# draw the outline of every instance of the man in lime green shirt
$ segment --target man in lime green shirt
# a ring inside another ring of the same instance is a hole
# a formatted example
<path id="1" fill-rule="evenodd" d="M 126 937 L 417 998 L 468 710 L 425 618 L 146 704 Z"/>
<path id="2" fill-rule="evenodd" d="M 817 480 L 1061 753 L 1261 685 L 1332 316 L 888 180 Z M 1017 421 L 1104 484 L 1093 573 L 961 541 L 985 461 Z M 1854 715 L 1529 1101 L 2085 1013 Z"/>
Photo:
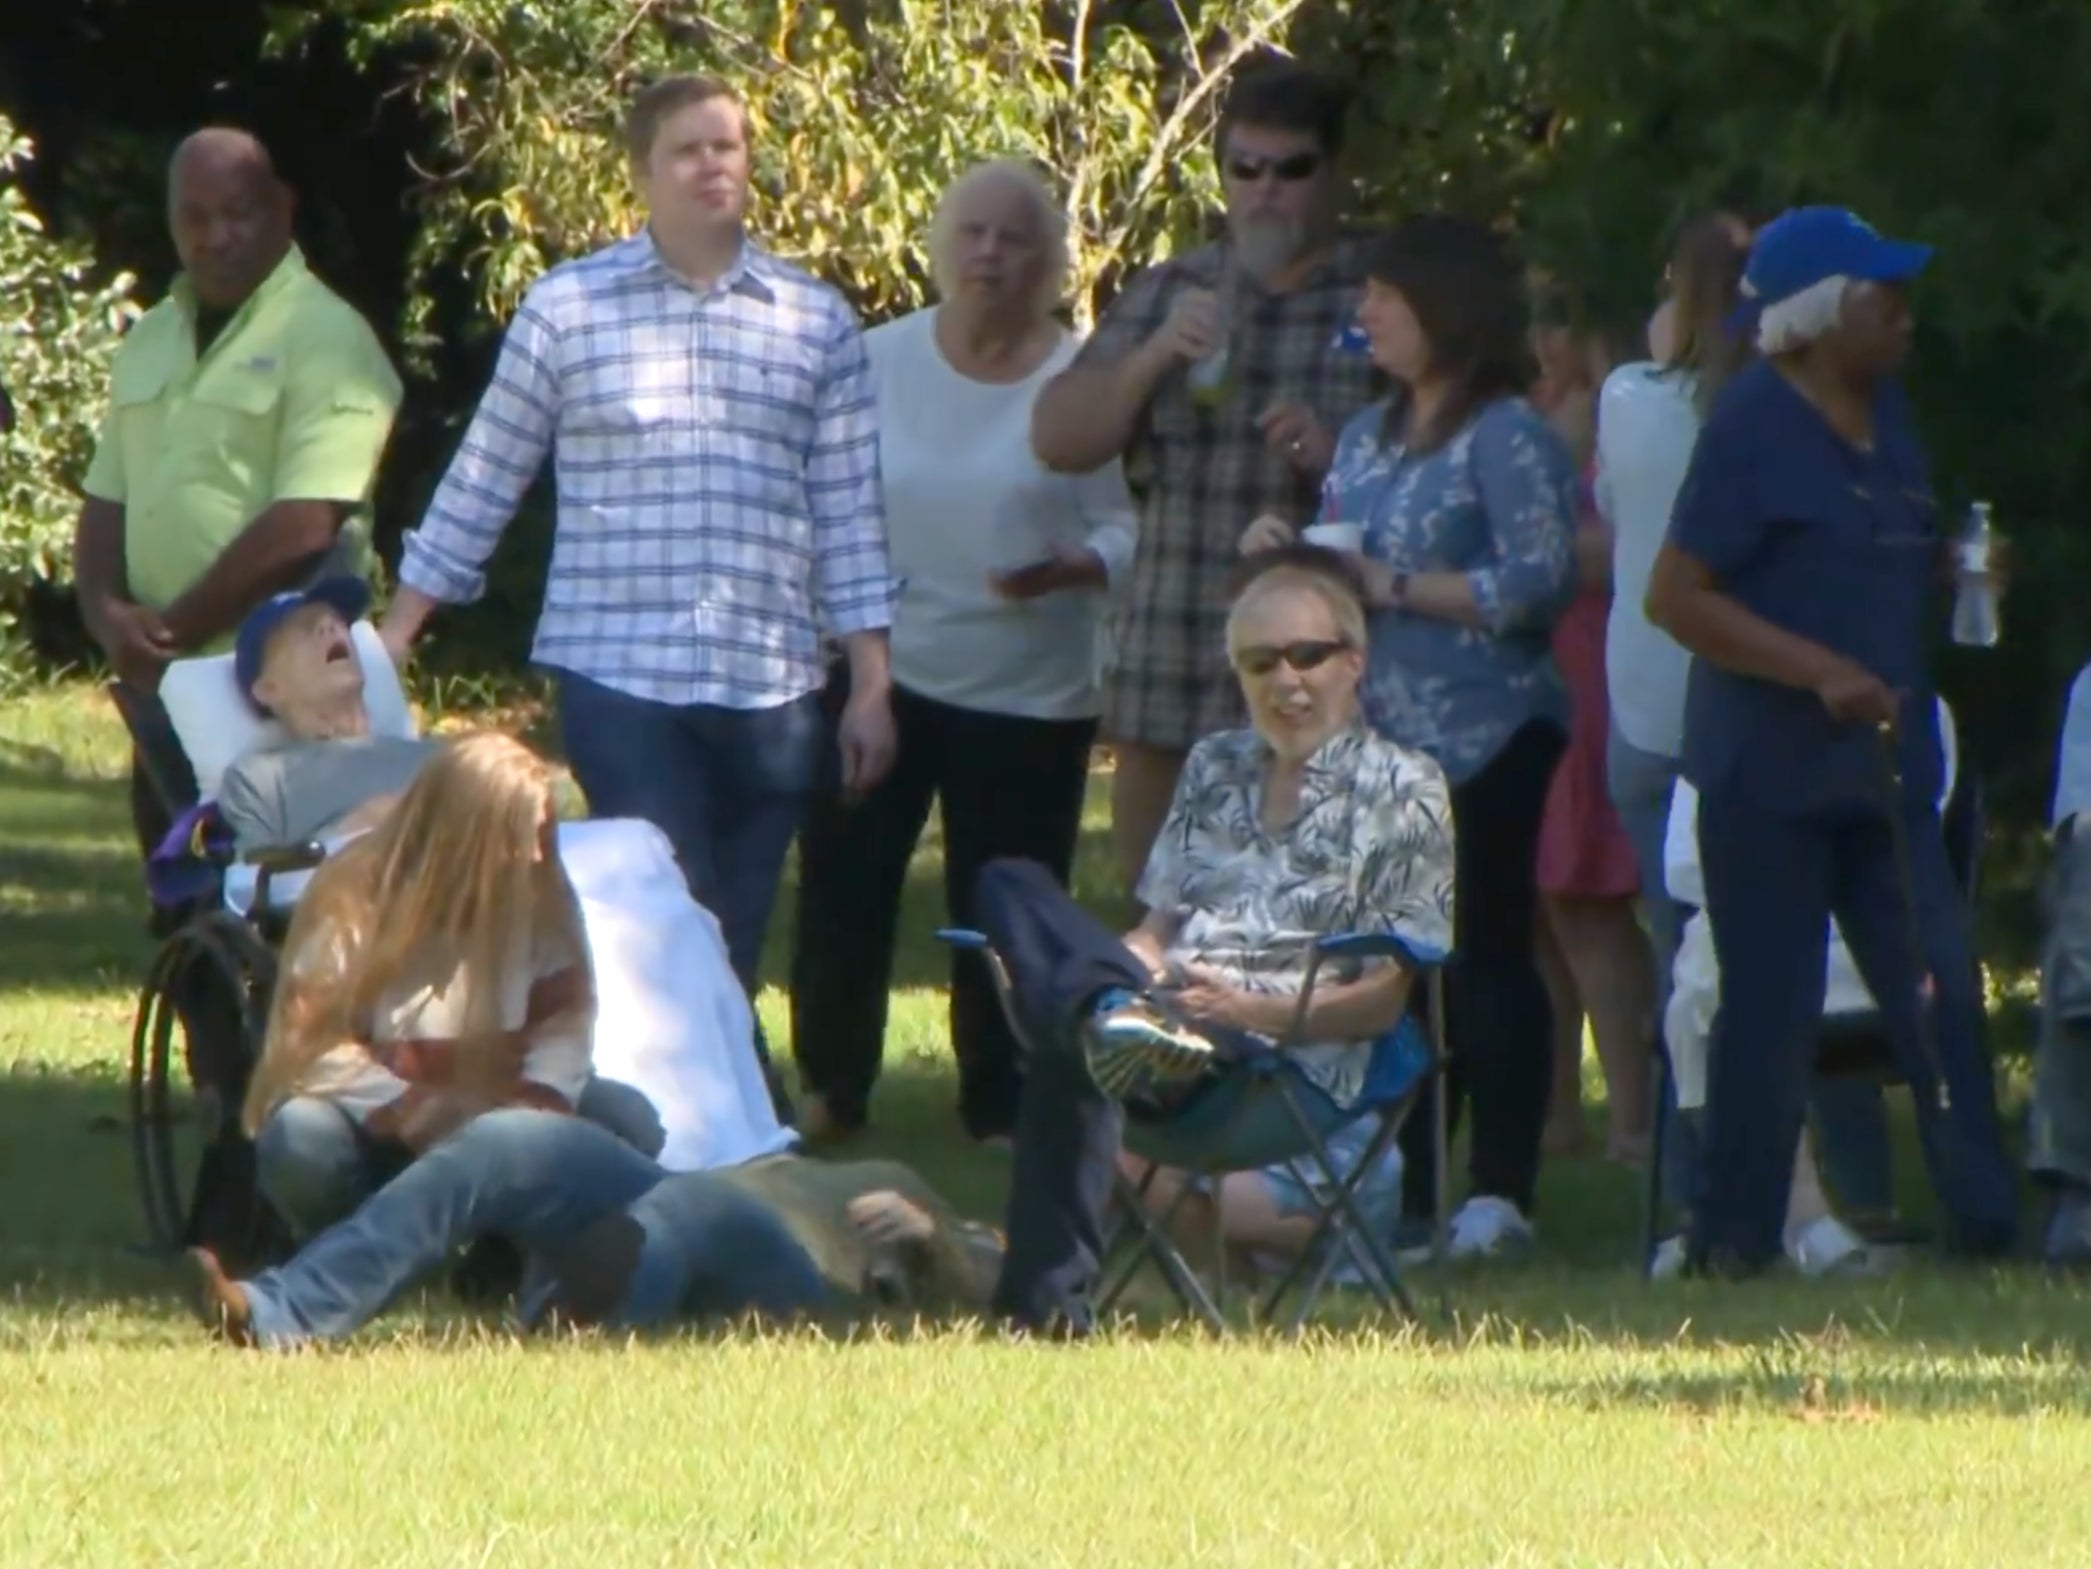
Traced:
<path id="1" fill-rule="evenodd" d="M 170 166 L 169 223 L 183 270 L 166 299 L 139 320 L 115 357 L 110 397 L 75 537 L 75 575 L 86 625 L 120 677 L 140 690 L 153 691 L 169 659 L 221 648 L 249 611 L 276 592 L 365 564 L 367 541 L 352 520 L 366 504 L 400 399 L 401 385 L 373 331 L 355 309 L 312 275 L 291 238 L 292 199 L 258 142 L 244 133 L 213 128 L 185 140 Z M 142 839 L 159 823 L 147 792 L 134 778 L 134 809 Z"/>

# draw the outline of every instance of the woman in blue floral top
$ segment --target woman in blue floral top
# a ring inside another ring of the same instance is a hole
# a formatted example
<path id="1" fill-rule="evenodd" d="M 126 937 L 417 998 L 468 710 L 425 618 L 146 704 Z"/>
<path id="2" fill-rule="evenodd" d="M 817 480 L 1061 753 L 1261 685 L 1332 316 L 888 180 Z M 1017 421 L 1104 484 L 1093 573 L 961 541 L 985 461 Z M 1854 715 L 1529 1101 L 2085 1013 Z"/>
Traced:
<path id="1" fill-rule="evenodd" d="M 1532 377 L 1522 269 L 1506 247 L 1485 228 L 1450 217 L 1425 217 L 1400 225 L 1376 247 L 1359 316 L 1375 362 L 1400 389 L 1345 426 L 1324 491 L 1322 523 L 1309 537 L 1339 545 L 1355 529 L 1372 604 L 1364 709 L 1379 734 L 1437 758 L 1451 783 L 1456 841 L 1456 948 L 1446 981 L 1457 1094 L 1473 1101 L 1471 1194 L 1455 1218 L 1451 1248 L 1458 1257 L 1493 1254 L 1526 1245 L 1550 1085 L 1551 1009 L 1534 960 L 1536 846 L 1547 789 L 1565 742 L 1567 698 L 1549 654 L 1549 628 L 1573 595 L 1574 474 L 1569 453 L 1523 395 Z M 1253 525 L 1242 546 L 1252 553 L 1289 539 L 1291 528 L 1268 517 Z M 1424 1208 L 1430 1162 L 1411 1160 L 1411 1209 Z"/>

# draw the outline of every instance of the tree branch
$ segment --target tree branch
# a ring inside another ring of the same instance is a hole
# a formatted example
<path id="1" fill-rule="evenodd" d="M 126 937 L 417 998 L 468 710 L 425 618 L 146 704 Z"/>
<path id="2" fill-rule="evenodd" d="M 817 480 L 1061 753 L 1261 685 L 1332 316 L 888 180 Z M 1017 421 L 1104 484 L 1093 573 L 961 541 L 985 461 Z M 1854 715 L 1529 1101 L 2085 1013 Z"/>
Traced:
<path id="1" fill-rule="evenodd" d="M 1190 37 L 1186 23 L 1187 50 L 1193 70 L 1199 74 L 1196 84 L 1182 97 L 1158 130 L 1138 176 L 1119 209 L 1129 214 L 1140 210 L 1146 197 L 1174 158 L 1193 120 L 1223 86 L 1242 59 L 1267 44 L 1303 5 L 1305 0 L 1284 0 L 1262 21 L 1231 40 L 1216 65 L 1206 70 L 1199 61 L 1196 40 Z M 1115 251 L 1132 231 L 1133 221 L 1125 218 L 1109 232 L 1109 248 Z"/>

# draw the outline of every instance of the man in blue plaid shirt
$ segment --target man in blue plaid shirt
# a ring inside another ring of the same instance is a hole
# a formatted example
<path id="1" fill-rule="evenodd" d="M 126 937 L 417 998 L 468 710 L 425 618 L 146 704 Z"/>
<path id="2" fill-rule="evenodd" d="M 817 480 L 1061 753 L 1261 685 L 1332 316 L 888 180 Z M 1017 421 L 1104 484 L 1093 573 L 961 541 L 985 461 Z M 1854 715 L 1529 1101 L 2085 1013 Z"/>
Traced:
<path id="1" fill-rule="evenodd" d="M 486 561 L 549 454 L 558 495 L 554 547 L 532 659 L 555 672 L 561 741 L 594 814 L 653 821 L 671 840 L 696 898 L 719 918 L 736 971 L 752 992 L 785 854 L 825 769 L 822 636 L 837 640 L 849 659 L 852 697 L 838 724 L 842 788 L 865 791 L 893 761 L 887 642 L 894 592 L 887 547 L 872 386 L 857 319 L 838 292 L 745 239 L 749 160 L 744 106 L 724 82 L 682 76 L 649 87 L 631 109 L 626 146 L 651 220 L 643 233 L 553 269 L 529 291 L 510 326 L 489 388 L 420 527 L 405 538 L 399 590 L 381 632 L 401 661 L 432 610 L 481 595 Z"/>

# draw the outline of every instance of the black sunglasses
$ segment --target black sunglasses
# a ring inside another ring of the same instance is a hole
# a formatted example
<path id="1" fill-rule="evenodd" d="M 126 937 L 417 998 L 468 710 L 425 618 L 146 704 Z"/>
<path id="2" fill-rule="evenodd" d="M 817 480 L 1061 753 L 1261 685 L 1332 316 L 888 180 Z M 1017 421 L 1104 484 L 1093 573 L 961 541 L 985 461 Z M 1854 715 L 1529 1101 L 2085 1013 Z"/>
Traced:
<path id="1" fill-rule="evenodd" d="M 1245 154 L 1232 156 L 1227 163 L 1228 174 L 1234 179 L 1246 183 L 1255 183 L 1268 174 L 1285 183 L 1296 183 L 1313 177 L 1322 166 L 1322 154 L 1310 151 L 1275 159 L 1257 157 Z"/>
<path id="2" fill-rule="evenodd" d="M 1350 647 L 1345 640 L 1303 640 L 1280 646 L 1258 645 L 1246 647 L 1235 652 L 1232 661 L 1239 672 L 1253 677 L 1271 674 L 1281 662 L 1296 672 L 1304 673 L 1318 668 Z"/>

